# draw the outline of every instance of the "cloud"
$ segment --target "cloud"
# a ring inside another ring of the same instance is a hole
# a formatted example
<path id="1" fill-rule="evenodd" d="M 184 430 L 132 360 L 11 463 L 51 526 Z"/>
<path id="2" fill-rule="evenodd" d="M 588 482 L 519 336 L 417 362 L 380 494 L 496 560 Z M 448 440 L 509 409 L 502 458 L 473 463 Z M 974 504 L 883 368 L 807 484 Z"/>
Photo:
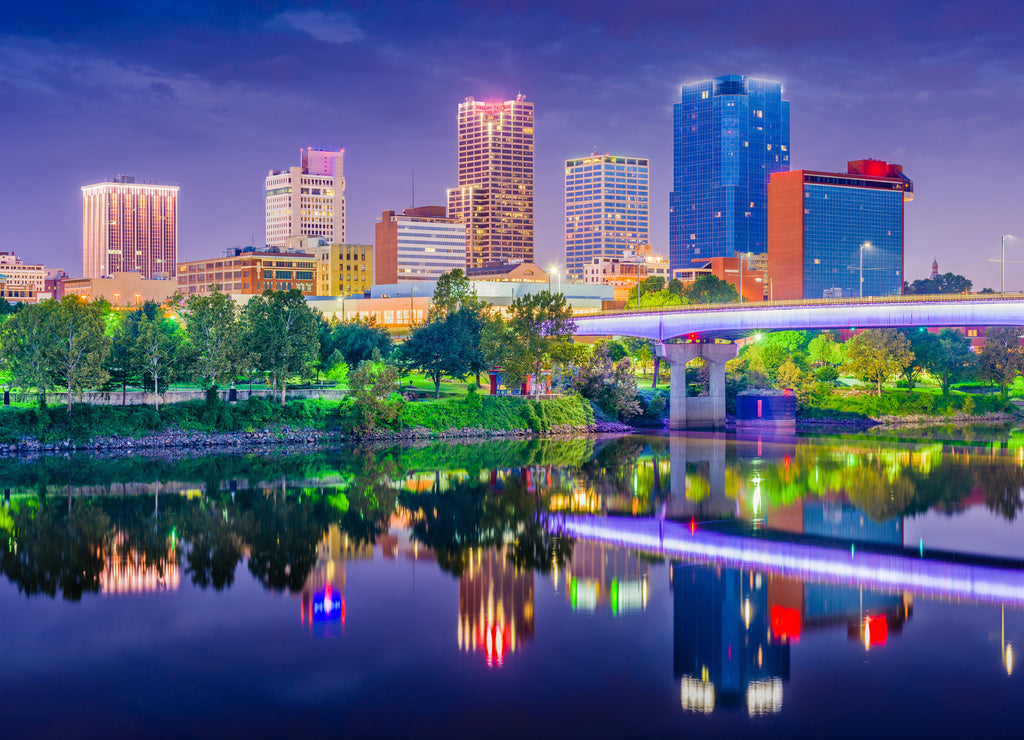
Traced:
<path id="1" fill-rule="evenodd" d="M 364 34 L 349 13 L 342 11 L 325 11 L 317 9 L 306 9 L 281 12 L 270 19 L 267 24 L 269 28 L 303 33 L 317 40 L 335 44 L 344 44 L 354 42 L 363 38 Z"/>

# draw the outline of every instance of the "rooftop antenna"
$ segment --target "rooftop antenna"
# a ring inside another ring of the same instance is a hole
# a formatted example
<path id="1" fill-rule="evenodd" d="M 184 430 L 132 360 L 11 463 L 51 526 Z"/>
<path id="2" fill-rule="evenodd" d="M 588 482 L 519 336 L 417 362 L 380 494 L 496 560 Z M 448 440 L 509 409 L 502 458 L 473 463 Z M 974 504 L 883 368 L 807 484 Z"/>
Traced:
<path id="1" fill-rule="evenodd" d="M 412 169 L 412 187 L 411 192 L 412 198 L 411 207 L 415 209 L 415 171 L 416 170 Z"/>

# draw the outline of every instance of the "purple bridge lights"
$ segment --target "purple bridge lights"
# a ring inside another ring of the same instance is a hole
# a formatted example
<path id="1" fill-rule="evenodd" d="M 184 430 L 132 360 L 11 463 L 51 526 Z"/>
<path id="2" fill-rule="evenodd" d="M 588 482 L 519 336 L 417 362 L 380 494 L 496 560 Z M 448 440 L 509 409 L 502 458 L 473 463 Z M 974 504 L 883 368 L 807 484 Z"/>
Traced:
<path id="1" fill-rule="evenodd" d="M 580 336 L 634 336 L 656 341 L 656 353 L 674 367 L 670 383 L 670 429 L 723 428 L 726 422 L 724 364 L 737 355 L 738 346 L 730 341 L 760 330 L 812 330 L 868 328 L 1024 326 L 1024 295 L 957 295 L 948 297 L 899 296 L 843 301 L 824 300 L 820 301 L 683 307 L 659 310 L 610 313 L 578 317 L 576 334 Z M 710 374 L 709 396 L 686 398 L 685 364 L 699 356 L 709 363 Z M 690 342 L 665 344 L 669 340 L 686 337 Z"/>

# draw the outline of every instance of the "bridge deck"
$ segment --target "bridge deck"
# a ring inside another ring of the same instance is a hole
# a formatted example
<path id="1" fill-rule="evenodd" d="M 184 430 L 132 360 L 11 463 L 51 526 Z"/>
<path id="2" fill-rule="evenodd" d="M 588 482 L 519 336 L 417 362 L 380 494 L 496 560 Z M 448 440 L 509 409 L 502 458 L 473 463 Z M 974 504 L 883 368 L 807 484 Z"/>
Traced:
<path id="1" fill-rule="evenodd" d="M 1024 607 L 1024 570 L 1007 569 L 867 552 L 855 552 L 795 543 L 756 539 L 695 529 L 680 524 L 647 519 L 613 519 L 591 516 L 567 516 L 553 521 L 550 529 L 581 539 L 648 551 L 673 557 L 785 575 L 813 581 L 842 583 L 886 590 L 903 590 L 942 598 L 1011 604 Z"/>
<path id="2" fill-rule="evenodd" d="M 707 336 L 739 337 L 760 330 L 803 330 L 814 329 L 991 326 L 1024 326 L 1024 295 L 994 295 L 919 296 L 898 296 L 849 300 L 830 299 L 765 303 L 679 306 L 656 310 L 637 309 L 576 317 L 577 334 L 585 336 L 625 335 L 661 341 L 694 333 Z"/>

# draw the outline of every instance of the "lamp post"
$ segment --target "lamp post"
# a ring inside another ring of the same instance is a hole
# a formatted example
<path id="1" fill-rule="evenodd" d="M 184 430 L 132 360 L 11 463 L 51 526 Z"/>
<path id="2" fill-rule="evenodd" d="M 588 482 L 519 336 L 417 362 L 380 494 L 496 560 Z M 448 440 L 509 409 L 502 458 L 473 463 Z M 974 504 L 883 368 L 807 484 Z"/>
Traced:
<path id="1" fill-rule="evenodd" d="M 870 242 L 866 241 L 859 247 L 859 297 L 863 298 L 863 255 L 865 249 L 870 249 L 872 246 Z"/>
<path id="2" fill-rule="evenodd" d="M 1001 235 L 1001 292 L 1000 290 L 1001 295 L 1005 295 L 1005 239 L 1012 237 L 1009 234 Z"/>
<path id="3" fill-rule="evenodd" d="M 739 301 L 740 303 L 744 302 L 743 285 L 744 259 L 746 253 L 740 251 L 739 256 Z"/>
<path id="4" fill-rule="evenodd" d="M 560 271 L 556 265 L 553 269 L 556 278 L 558 289 L 558 293 L 561 293 L 561 286 Z"/>

